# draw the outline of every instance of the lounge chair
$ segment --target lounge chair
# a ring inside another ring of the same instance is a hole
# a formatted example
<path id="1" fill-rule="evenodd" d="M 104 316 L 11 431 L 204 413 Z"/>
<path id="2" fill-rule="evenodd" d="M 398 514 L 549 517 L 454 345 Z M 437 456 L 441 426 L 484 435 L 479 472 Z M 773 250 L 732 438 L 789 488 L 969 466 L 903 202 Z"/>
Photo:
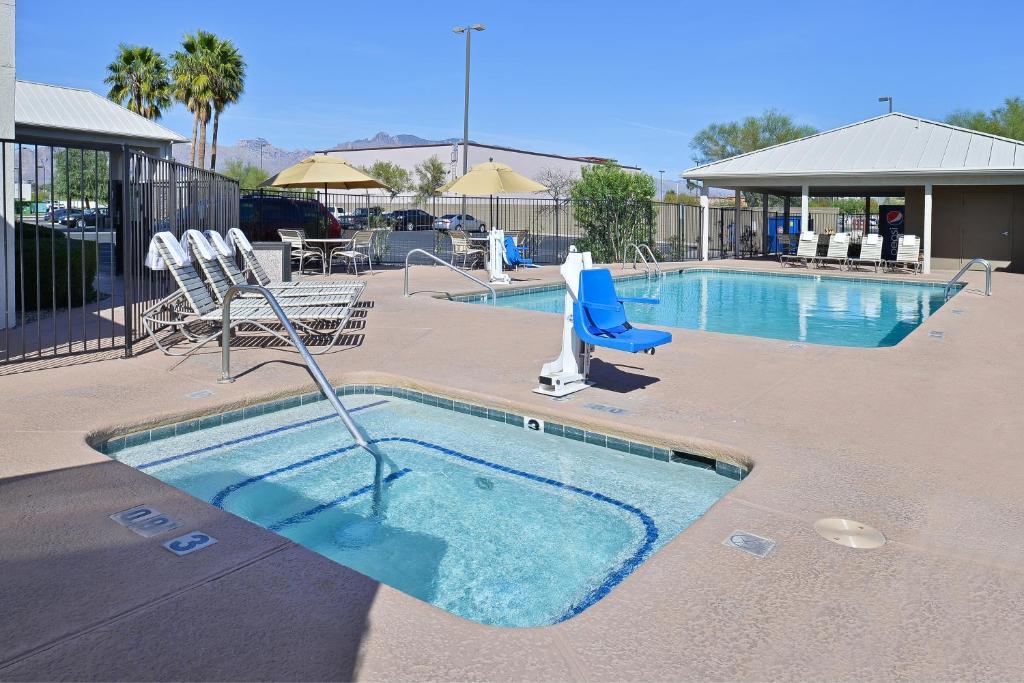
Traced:
<path id="1" fill-rule="evenodd" d="M 199 230 L 187 230 L 183 237 L 181 246 L 187 253 L 192 255 L 191 261 L 197 265 L 204 276 L 217 303 L 223 304 L 231 285 L 237 284 L 222 264 L 218 256 L 218 250 Z M 318 291 L 309 289 L 298 291 L 286 289 L 286 295 L 279 298 L 279 302 L 286 311 L 290 308 L 298 306 L 318 306 L 349 305 L 365 289 L 365 283 L 360 281 L 344 282 L 345 288 L 331 288 Z M 241 298 L 256 298 L 263 301 L 263 297 L 255 293 L 243 293 Z M 277 294 L 271 289 L 277 299 Z"/>
<path id="2" fill-rule="evenodd" d="M 847 260 L 847 265 L 849 269 L 863 265 L 871 265 L 876 272 L 884 262 L 881 255 L 882 247 L 882 236 L 878 234 L 867 234 L 862 238 L 860 255 L 856 258 L 851 258 Z"/>
<path id="3" fill-rule="evenodd" d="M 153 305 L 142 314 L 142 322 L 145 330 L 164 354 L 175 356 L 188 355 L 212 340 L 222 337 L 222 308 L 214 301 L 202 279 L 190 262 L 187 254 L 170 232 L 159 232 L 151 240 L 145 265 L 154 270 L 169 269 L 179 289 Z M 329 337 L 329 343 L 317 353 L 324 353 L 336 344 L 347 324 L 358 297 L 358 292 L 347 305 L 329 306 L 297 306 L 284 308 L 286 314 L 298 330 L 315 337 Z M 291 341 L 275 329 L 281 323 L 272 309 L 264 300 L 243 299 L 232 302 L 230 329 L 245 325 L 254 326 L 286 342 Z M 185 353 L 175 353 L 159 339 L 158 333 L 168 328 L 181 333 L 192 344 Z M 195 331 L 189 328 L 197 323 L 213 329 L 213 332 Z M 330 328 L 323 330 L 310 326 L 327 323 Z"/>
<path id="4" fill-rule="evenodd" d="M 292 260 L 298 260 L 299 273 L 304 272 L 304 264 L 306 260 L 311 259 L 320 261 L 322 265 L 326 266 L 326 255 L 322 249 L 312 246 L 306 243 L 306 237 L 303 230 L 279 229 L 278 232 L 281 241 L 291 245 L 291 256 Z"/>
<path id="5" fill-rule="evenodd" d="M 285 282 L 273 280 L 260 263 L 251 244 L 239 228 L 230 228 L 227 233 L 227 242 L 229 246 L 233 246 L 241 256 L 244 265 L 243 276 L 251 275 L 258 285 L 274 289 L 294 288 L 296 290 L 312 290 L 318 292 L 329 286 L 342 286 L 337 280 L 306 280 Z"/>
<path id="6" fill-rule="evenodd" d="M 890 270 L 906 269 L 920 273 L 922 265 L 920 259 L 920 239 L 915 235 L 903 235 L 899 237 L 896 259 L 885 261 L 885 266 Z"/>
<path id="7" fill-rule="evenodd" d="M 530 259 L 524 257 L 512 236 L 506 236 L 504 239 L 504 249 L 503 258 L 506 264 L 515 269 L 521 267 L 534 268 L 539 267 Z"/>
<path id="8" fill-rule="evenodd" d="M 633 328 L 625 316 L 624 302 L 655 304 L 659 303 L 659 299 L 641 298 L 622 298 L 617 296 L 610 271 L 602 268 L 592 268 L 581 271 L 577 298 L 573 305 L 573 323 L 575 331 L 582 341 L 586 343 L 632 353 L 653 351 L 655 347 L 668 343 L 673 339 L 670 332 L 659 330 Z"/>
<path id="9" fill-rule="evenodd" d="M 356 232 L 350 247 L 336 247 L 331 250 L 328 259 L 328 271 L 336 255 L 352 265 L 356 276 L 359 274 L 358 265 L 360 259 L 366 260 L 369 270 L 373 274 L 372 255 L 374 232 L 370 230 L 361 230 Z"/>
<path id="10" fill-rule="evenodd" d="M 299 297 L 330 293 L 345 292 L 365 287 L 365 281 L 316 280 L 281 282 L 272 282 L 268 275 L 265 280 L 260 281 L 257 277 L 257 284 L 269 289 L 277 298 Z M 240 239 L 247 245 L 243 248 L 237 247 L 234 239 L 226 239 L 214 230 L 206 230 L 204 234 L 213 248 L 218 261 L 231 283 L 237 285 L 249 283 L 245 273 L 240 269 L 235 260 L 235 254 L 239 249 L 243 254 L 252 252 L 252 248 L 247 239 L 240 233 Z"/>
<path id="11" fill-rule="evenodd" d="M 455 261 L 457 257 L 462 257 L 462 268 L 465 269 L 468 263 L 474 263 L 478 259 L 482 259 L 484 254 L 484 250 L 479 248 L 471 247 L 466 232 L 455 230 L 448 233 L 451 241 L 452 253 L 451 265 L 455 265 Z"/>
<path id="12" fill-rule="evenodd" d="M 826 255 L 812 260 L 816 267 L 824 267 L 830 264 L 834 264 L 841 270 L 846 263 L 848 258 L 850 239 L 849 233 L 834 233 L 829 236 L 828 250 Z"/>
<path id="13" fill-rule="evenodd" d="M 780 254 L 780 265 L 803 265 L 809 267 L 817 257 L 818 235 L 813 232 L 802 232 L 799 237 L 799 241 L 796 254 L 790 255 Z"/>

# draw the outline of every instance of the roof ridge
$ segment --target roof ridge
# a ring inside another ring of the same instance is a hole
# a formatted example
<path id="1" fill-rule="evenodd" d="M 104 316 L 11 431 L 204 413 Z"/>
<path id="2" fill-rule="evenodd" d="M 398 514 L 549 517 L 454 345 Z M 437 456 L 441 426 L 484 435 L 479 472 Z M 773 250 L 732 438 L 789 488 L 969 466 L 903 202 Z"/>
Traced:
<path id="1" fill-rule="evenodd" d="M 43 86 L 47 87 L 64 89 L 97 94 L 86 88 L 82 88 L 70 86 L 55 84 L 23 79 L 18 78 L 15 82 L 20 83 Z"/>

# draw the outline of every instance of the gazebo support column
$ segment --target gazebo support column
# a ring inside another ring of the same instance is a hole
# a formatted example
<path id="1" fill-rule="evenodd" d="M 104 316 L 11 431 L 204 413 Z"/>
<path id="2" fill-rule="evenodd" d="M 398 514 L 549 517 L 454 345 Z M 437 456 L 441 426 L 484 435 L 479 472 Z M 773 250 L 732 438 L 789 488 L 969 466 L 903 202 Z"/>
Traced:
<path id="1" fill-rule="evenodd" d="M 761 237 L 762 245 L 761 249 L 762 255 L 766 254 L 768 250 L 769 240 L 769 212 L 768 201 L 769 197 L 768 193 L 762 193 L 762 232 Z"/>
<path id="2" fill-rule="evenodd" d="M 801 190 L 801 231 L 812 231 L 809 222 L 809 185 L 803 184 Z"/>
<path id="3" fill-rule="evenodd" d="M 709 244 L 710 222 L 709 197 L 709 188 L 706 183 L 702 183 L 700 198 L 700 210 L 701 222 L 699 252 L 699 260 L 704 261 L 709 261 Z"/>
<path id="4" fill-rule="evenodd" d="M 922 273 L 926 274 L 930 273 L 930 268 L 932 244 L 932 211 L 933 185 L 927 182 L 924 187 L 923 230 L 923 254 Z"/>
<path id="5" fill-rule="evenodd" d="M 734 228 L 733 231 L 733 258 L 740 258 L 740 236 L 742 219 L 741 206 L 742 195 L 740 190 L 736 188 L 735 193 Z"/>

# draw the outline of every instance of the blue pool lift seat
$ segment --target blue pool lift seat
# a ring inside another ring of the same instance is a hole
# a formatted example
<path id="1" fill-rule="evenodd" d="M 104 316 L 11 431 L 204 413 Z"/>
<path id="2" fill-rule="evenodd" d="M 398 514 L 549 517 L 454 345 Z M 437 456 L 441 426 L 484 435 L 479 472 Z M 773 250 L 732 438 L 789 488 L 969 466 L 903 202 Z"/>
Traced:
<path id="1" fill-rule="evenodd" d="M 504 239 L 504 257 L 507 264 L 515 268 L 522 267 L 533 268 L 537 267 L 531 259 L 524 257 L 512 236 L 506 236 Z"/>
<path id="2" fill-rule="evenodd" d="M 632 353 L 645 352 L 654 353 L 653 348 L 672 342 L 671 332 L 651 329 L 640 329 L 632 327 L 626 318 L 623 302 L 650 304 L 659 304 L 659 299 L 643 298 L 620 298 L 616 294 L 610 271 L 606 269 L 593 268 L 581 271 L 577 298 L 573 305 L 573 325 L 578 336 L 585 343 Z"/>

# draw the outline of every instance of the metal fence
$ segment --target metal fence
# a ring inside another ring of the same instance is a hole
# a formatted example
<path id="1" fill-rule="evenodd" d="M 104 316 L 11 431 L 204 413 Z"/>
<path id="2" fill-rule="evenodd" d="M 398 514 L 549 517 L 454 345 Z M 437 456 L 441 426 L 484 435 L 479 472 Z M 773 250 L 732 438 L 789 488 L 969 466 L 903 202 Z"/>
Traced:
<path id="1" fill-rule="evenodd" d="M 225 229 L 238 225 L 239 192 L 236 182 L 215 174 L 122 148 L 100 148 L 44 145 L 15 140 L 0 140 L 0 168 L 3 180 L 0 195 L 0 294 L 0 366 L 17 361 L 43 360 L 94 352 L 117 351 L 129 356 L 143 335 L 139 317 L 147 305 L 172 289 L 166 274 L 155 274 L 142 266 L 151 235 L 162 229 L 180 235 L 187 227 Z"/>

